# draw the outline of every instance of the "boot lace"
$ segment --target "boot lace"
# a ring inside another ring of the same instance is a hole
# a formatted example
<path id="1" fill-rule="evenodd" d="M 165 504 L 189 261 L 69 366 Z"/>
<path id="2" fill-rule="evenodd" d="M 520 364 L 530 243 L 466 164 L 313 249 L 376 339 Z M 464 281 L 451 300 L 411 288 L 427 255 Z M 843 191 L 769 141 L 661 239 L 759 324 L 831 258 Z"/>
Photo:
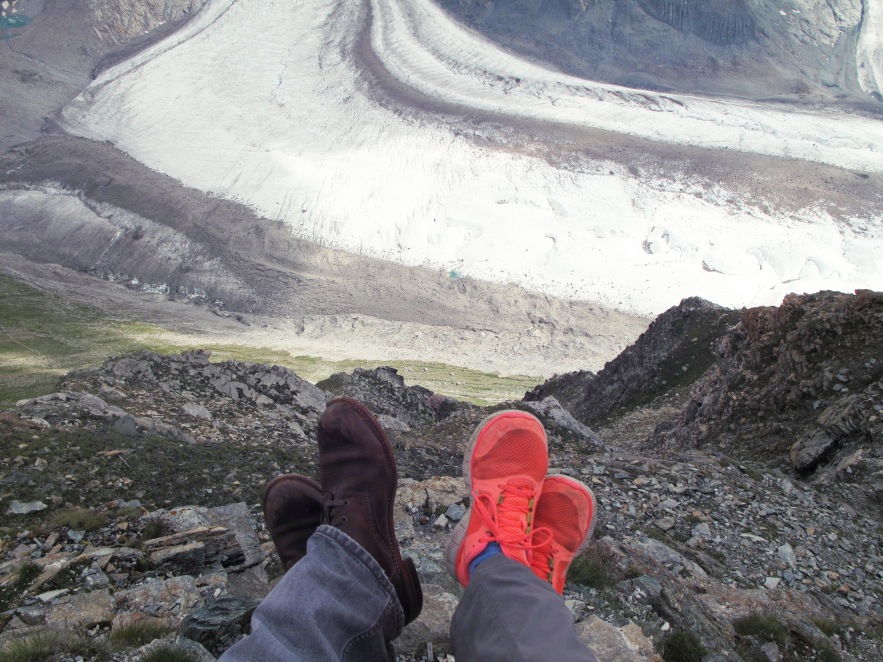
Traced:
<path id="1" fill-rule="evenodd" d="M 550 533 L 550 537 L 547 543 L 543 544 L 537 544 L 532 553 L 531 568 L 537 575 L 542 577 L 548 582 L 553 583 L 554 579 L 555 566 L 554 562 L 555 556 L 559 551 L 551 537 L 551 530 L 547 529 Z"/>
<path id="2" fill-rule="evenodd" d="M 327 524 L 331 526 L 337 526 L 347 521 L 347 516 L 342 514 L 339 509 L 349 505 L 349 499 L 335 499 L 331 493 L 324 493 L 322 514 L 321 519 L 321 524 Z"/>

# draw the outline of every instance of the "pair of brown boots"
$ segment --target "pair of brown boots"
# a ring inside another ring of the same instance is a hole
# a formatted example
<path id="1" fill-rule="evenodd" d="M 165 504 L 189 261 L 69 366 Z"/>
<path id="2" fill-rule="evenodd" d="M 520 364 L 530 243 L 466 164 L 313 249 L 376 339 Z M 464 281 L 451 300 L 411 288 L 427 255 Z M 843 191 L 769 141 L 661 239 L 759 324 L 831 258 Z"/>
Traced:
<path id="1" fill-rule="evenodd" d="M 421 612 L 423 599 L 418 575 L 411 558 L 402 558 L 394 530 L 394 509 L 398 472 L 391 445 L 377 420 L 362 404 L 352 398 L 334 398 L 319 419 L 317 436 L 319 455 L 319 484 L 307 477 L 295 474 L 282 475 L 271 481 L 263 495 L 263 510 L 267 527 L 286 571 L 306 555 L 307 541 L 320 524 L 327 524 L 340 530 L 361 545 L 378 563 L 392 583 L 404 612 L 405 624 L 414 620 Z"/>

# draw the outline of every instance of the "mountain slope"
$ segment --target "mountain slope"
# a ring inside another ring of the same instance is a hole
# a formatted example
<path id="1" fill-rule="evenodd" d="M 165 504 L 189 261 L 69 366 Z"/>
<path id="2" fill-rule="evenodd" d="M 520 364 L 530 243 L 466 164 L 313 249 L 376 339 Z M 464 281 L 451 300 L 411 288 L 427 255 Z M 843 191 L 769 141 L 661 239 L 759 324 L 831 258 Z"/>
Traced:
<path id="1" fill-rule="evenodd" d="M 591 373 L 579 372 L 556 376 L 526 394 L 525 399 L 532 400 L 553 396 L 575 416 L 587 425 L 595 426 L 630 409 L 646 404 L 655 397 L 673 389 L 690 384 L 710 367 L 714 359 L 711 345 L 728 327 L 738 321 L 738 313 L 698 298 L 689 298 L 658 316 L 638 339 L 604 367 L 596 376 Z"/>
<path id="2" fill-rule="evenodd" d="M 800 472 L 818 471 L 821 477 L 863 481 L 883 478 L 883 367 L 879 352 L 883 329 L 883 294 L 861 290 L 854 295 L 823 293 L 787 297 L 780 308 L 754 308 L 745 312 L 740 323 L 727 331 L 715 345 L 715 365 L 694 384 L 686 407 L 678 418 L 660 426 L 649 443 L 682 447 L 715 446 L 736 457 L 759 459 L 783 466 L 788 460 Z"/>
<path id="3" fill-rule="evenodd" d="M 450 12 L 504 46 L 554 64 L 566 71 L 596 80 L 649 89 L 762 98 L 773 97 L 796 103 L 847 104 L 879 112 L 881 55 L 878 47 L 870 46 L 880 42 L 879 5 L 871 0 L 785 0 L 612 0 L 529 2 L 514 0 L 438 0 Z"/>

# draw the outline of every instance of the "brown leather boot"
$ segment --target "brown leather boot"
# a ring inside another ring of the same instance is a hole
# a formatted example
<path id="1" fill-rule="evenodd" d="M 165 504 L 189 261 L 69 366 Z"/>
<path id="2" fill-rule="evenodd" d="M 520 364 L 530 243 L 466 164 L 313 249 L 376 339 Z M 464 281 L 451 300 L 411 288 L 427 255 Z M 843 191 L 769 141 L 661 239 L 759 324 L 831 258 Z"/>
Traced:
<path id="1" fill-rule="evenodd" d="M 286 474 L 275 477 L 267 486 L 263 495 L 262 506 L 266 524 L 283 566 L 286 571 L 306 555 L 307 541 L 322 521 L 323 495 L 321 488 L 315 481 L 297 474 Z"/>
<path id="2" fill-rule="evenodd" d="M 397 484 L 397 469 L 391 445 L 377 420 L 362 404 L 353 399 L 341 397 L 331 400 L 318 422 L 319 471 L 322 488 L 325 494 L 323 522 L 337 528 L 352 538 L 375 558 L 393 584 L 404 612 L 405 624 L 415 620 L 422 608 L 422 591 L 415 566 L 410 558 L 402 559 L 394 531 L 394 501 Z"/>

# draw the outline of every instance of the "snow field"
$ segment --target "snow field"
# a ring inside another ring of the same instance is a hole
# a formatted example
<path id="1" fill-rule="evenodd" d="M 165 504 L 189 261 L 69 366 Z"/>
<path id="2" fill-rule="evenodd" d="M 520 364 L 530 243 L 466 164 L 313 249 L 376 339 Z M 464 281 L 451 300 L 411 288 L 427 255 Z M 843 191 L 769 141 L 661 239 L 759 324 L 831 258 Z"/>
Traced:
<path id="1" fill-rule="evenodd" d="M 353 1 L 214 0 L 182 31 L 106 73 L 63 111 L 62 122 L 71 133 L 111 142 L 144 163 L 194 187 L 250 205 L 266 217 L 285 221 L 301 236 L 324 244 L 411 265 L 439 268 L 465 276 L 516 283 L 557 296 L 592 300 L 628 312 L 653 315 L 693 294 L 730 306 L 778 303 L 786 292 L 825 289 L 883 288 L 883 231 L 878 217 L 860 236 L 820 211 L 806 210 L 796 217 L 755 209 L 750 202 L 726 204 L 727 194 L 696 196 L 689 183 L 636 179 L 614 163 L 585 164 L 578 172 L 561 170 L 535 157 L 477 145 L 437 122 L 403 119 L 363 95 L 352 55 L 364 5 Z M 455 24 L 427 0 L 370 0 L 372 48 L 393 76 L 431 98 L 500 115 L 566 123 L 704 147 L 723 147 L 825 162 L 868 171 L 883 171 L 883 124 L 862 118 L 790 112 L 753 104 L 661 95 L 592 83 L 553 72 L 515 58 Z"/>

